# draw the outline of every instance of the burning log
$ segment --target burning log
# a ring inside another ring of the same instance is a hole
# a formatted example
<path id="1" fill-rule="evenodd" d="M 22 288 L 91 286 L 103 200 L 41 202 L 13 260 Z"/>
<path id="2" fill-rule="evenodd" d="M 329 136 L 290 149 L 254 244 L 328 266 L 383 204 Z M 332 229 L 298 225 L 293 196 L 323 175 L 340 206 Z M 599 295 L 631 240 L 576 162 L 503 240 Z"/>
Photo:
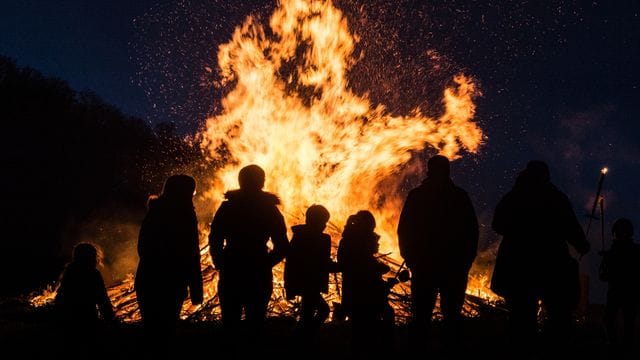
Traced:
<path id="1" fill-rule="evenodd" d="M 211 265 L 205 265 L 203 272 L 205 286 L 208 290 L 205 302 L 199 306 L 190 306 L 187 301 L 182 313 L 182 318 L 189 321 L 215 321 L 220 320 L 220 304 L 216 289 L 218 273 Z M 136 300 L 134 285 L 134 278 L 131 274 L 123 282 L 108 289 L 108 293 L 116 311 L 116 315 L 122 322 L 135 322 L 141 319 Z M 506 313 L 508 311 L 495 299 L 467 294 L 463 308 L 463 312 L 466 317 L 490 317 Z M 274 281 L 274 291 L 268 309 L 268 317 L 286 317 L 295 318 L 299 311 L 299 302 L 287 300 L 283 281 Z M 400 282 L 391 289 L 389 296 L 389 302 L 394 309 L 396 316 L 396 323 L 405 324 L 409 322 L 411 314 L 411 294 L 409 284 Z M 329 286 L 330 292 L 324 297 L 327 302 L 334 305 L 331 310 L 330 319 L 341 319 L 333 313 L 339 306 L 341 299 L 340 293 L 341 283 L 340 275 L 331 278 Z M 31 303 L 35 306 L 41 306 L 49 303 L 55 298 L 55 287 L 48 287 L 42 293 L 31 298 Z M 390 266 L 395 274 L 402 270 L 402 265 L 385 253 L 379 257 Z M 281 279 L 283 269 L 282 264 L 274 269 L 274 276 Z M 437 308 L 433 317 L 437 318 L 442 317 Z M 435 304 L 438 309 L 439 304 Z"/>

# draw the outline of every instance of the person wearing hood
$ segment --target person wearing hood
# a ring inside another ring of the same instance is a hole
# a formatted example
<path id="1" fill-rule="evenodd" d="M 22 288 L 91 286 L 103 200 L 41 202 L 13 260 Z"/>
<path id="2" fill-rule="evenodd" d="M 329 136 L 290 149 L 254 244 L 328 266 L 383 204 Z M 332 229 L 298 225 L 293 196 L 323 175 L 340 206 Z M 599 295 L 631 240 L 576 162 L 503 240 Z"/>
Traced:
<path id="1" fill-rule="evenodd" d="M 237 332 L 244 311 L 246 320 L 251 336 L 258 336 L 263 327 L 269 301 L 272 294 L 273 284 L 272 268 L 284 259 L 289 245 L 284 218 L 278 208 L 280 202 L 277 196 L 262 190 L 265 182 L 265 171 L 256 165 L 250 165 L 241 169 L 238 177 L 240 189 L 229 191 L 225 194 L 225 199 L 217 210 L 212 221 L 209 242 L 211 255 L 215 268 L 219 271 L 218 292 L 220 299 L 222 320 L 223 326 L 232 334 Z M 269 241 L 273 245 L 269 251 Z"/>
<path id="2" fill-rule="evenodd" d="M 161 195 L 150 197 L 147 213 L 140 228 L 138 243 L 139 261 L 135 278 L 135 289 L 145 331 L 150 345 L 154 347 L 173 336 L 184 300 L 189 296 L 193 305 L 201 304 L 203 300 L 203 283 L 200 264 L 199 236 L 197 219 L 192 200 L 196 185 L 195 179 L 186 175 L 172 175 L 166 181 Z"/>
<path id="3" fill-rule="evenodd" d="M 451 349 L 455 349 L 461 338 L 462 308 L 464 301 L 469 271 L 477 253 L 479 232 L 477 219 L 472 202 L 465 191 L 454 184 L 450 177 L 450 162 L 445 156 L 437 155 L 429 159 L 427 177 L 420 186 L 410 191 L 401 212 L 397 233 L 398 233 L 400 252 L 412 274 L 411 283 L 412 306 L 411 343 L 416 346 L 426 343 L 437 295 L 440 294 L 440 305 L 443 316 L 444 340 Z"/>
<path id="4" fill-rule="evenodd" d="M 394 330 L 395 313 L 389 302 L 389 295 L 391 288 L 398 282 L 393 278 L 386 278 L 382 277 L 391 270 L 390 266 L 378 259 L 380 235 L 375 232 L 376 224 L 375 218 L 369 210 L 361 210 L 349 216 L 343 230 L 337 253 L 338 265 L 342 273 L 342 305 L 351 322 L 351 347 L 355 358 L 374 357 L 381 357 L 386 358 L 395 351 Z"/>

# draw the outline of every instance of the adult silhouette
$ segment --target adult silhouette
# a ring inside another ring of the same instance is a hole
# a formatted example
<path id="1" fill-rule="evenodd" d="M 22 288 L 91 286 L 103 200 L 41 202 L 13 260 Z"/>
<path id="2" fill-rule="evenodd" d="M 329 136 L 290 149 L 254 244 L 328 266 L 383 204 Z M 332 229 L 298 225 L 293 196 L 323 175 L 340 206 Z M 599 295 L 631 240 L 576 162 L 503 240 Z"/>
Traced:
<path id="1" fill-rule="evenodd" d="M 272 267 L 279 263 L 285 257 L 288 244 L 285 221 L 277 206 L 280 202 L 277 196 L 262 190 L 265 180 L 265 172 L 258 165 L 250 165 L 241 169 L 238 176 L 240 189 L 229 191 L 225 194 L 226 199 L 217 210 L 211 225 L 209 240 L 211 254 L 214 265 L 219 271 L 218 292 L 220 299 L 223 326 L 233 334 L 237 331 L 244 310 L 250 336 L 257 336 L 262 328 L 265 319 L 268 303 L 272 293 Z M 272 250 L 267 246 L 270 240 L 272 244 Z"/>
<path id="2" fill-rule="evenodd" d="M 373 355 L 393 349 L 393 338 L 394 312 L 388 302 L 389 289 L 397 282 L 387 282 L 381 276 L 390 271 L 390 267 L 375 258 L 378 252 L 379 236 L 374 231 L 376 225 L 374 216 L 368 211 L 362 210 L 349 217 L 343 231 L 338 250 L 338 264 L 342 272 L 342 304 L 351 321 L 352 329 L 352 343 L 354 352 L 358 355 Z"/>
<path id="3" fill-rule="evenodd" d="M 410 191 L 401 213 L 398 228 L 399 246 L 401 254 L 412 273 L 411 283 L 412 309 L 411 343 L 417 346 L 425 344 L 431 325 L 431 321 L 437 295 L 440 294 L 440 305 L 443 316 L 445 341 L 450 347 L 459 342 L 462 318 L 461 311 L 464 301 L 468 278 L 468 273 L 477 253 L 478 237 L 478 224 L 474 208 L 470 199 L 465 191 L 454 184 L 450 177 L 450 164 L 447 158 L 439 154 L 429 159 L 427 176 L 420 186 Z"/>
<path id="4" fill-rule="evenodd" d="M 184 301 L 189 293 L 193 305 L 203 302 L 203 290 L 201 270 L 197 219 L 192 200 L 196 185 L 195 180 L 187 175 L 172 175 L 166 181 L 160 196 L 150 198 L 147 212 L 140 229 L 138 243 L 139 262 L 135 280 L 135 289 L 144 327 L 149 341 L 153 341 L 155 346 L 164 345 L 161 341 L 172 336 Z"/>
<path id="5" fill-rule="evenodd" d="M 512 344 L 518 352 L 531 351 L 537 330 L 538 301 L 542 301 L 548 317 L 547 326 L 550 337 L 558 346 L 563 345 L 571 329 L 572 311 L 577 305 L 579 297 L 579 284 L 577 263 L 570 254 L 568 244 L 570 244 L 581 254 L 588 252 L 590 246 L 576 217 L 569 199 L 551 183 L 548 165 L 541 161 L 530 161 L 517 178 L 514 187 L 500 201 L 496 207 L 492 223 L 493 230 L 503 236 L 498 252 L 491 285 L 492 290 L 503 297 L 510 308 L 510 317 Z"/>
<path id="6" fill-rule="evenodd" d="M 612 345 L 617 345 L 620 339 L 618 332 L 619 322 L 618 317 L 622 312 L 622 342 L 626 347 L 634 344 L 635 321 L 640 300 L 640 253 L 640 244 L 633 242 L 634 229 L 631 220 L 624 218 L 619 218 L 612 226 L 613 242 L 610 249 L 602 253 L 603 257 L 600 266 L 600 279 L 608 283 L 607 295 L 605 309 L 605 324 L 608 342 Z"/>

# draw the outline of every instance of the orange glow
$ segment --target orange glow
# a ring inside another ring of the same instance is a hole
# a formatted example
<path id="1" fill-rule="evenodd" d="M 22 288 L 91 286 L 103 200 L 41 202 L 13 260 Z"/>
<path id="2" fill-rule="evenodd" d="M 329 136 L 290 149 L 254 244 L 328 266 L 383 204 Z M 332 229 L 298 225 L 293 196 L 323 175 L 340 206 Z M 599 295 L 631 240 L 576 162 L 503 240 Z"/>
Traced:
<path id="1" fill-rule="evenodd" d="M 237 187 L 237 175 L 240 168 L 249 164 L 258 164 L 267 172 L 266 189 L 280 196 L 289 226 L 299 221 L 306 208 L 314 203 L 324 204 L 332 214 L 332 221 L 340 226 L 350 214 L 360 209 L 370 209 L 378 221 L 378 230 L 382 235 L 381 252 L 390 252 L 397 258 L 395 231 L 402 201 L 395 193 L 413 153 L 431 148 L 452 159 L 458 158 L 461 148 L 475 153 L 482 141 L 482 132 L 472 120 L 476 109 L 472 99 L 477 92 L 471 79 L 461 74 L 453 79 L 455 86 L 443 90 L 443 114 L 437 118 L 426 117 L 418 107 L 408 115 L 393 115 L 386 112 L 384 105 L 371 103 L 367 97 L 355 94 L 348 88 L 347 71 L 354 60 L 351 56 L 355 41 L 341 12 L 328 1 L 283 0 L 271 17 L 270 26 L 274 36 L 267 37 L 265 30 L 250 17 L 236 29 L 230 42 L 219 47 L 218 60 L 224 82 L 236 84 L 223 100 L 223 113 L 207 119 L 207 127 L 203 134 L 203 147 L 213 161 L 227 164 L 216 173 L 206 196 L 218 207 L 224 192 Z M 283 65 L 295 56 L 298 65 L 291 76 L 281 77 Z"/>

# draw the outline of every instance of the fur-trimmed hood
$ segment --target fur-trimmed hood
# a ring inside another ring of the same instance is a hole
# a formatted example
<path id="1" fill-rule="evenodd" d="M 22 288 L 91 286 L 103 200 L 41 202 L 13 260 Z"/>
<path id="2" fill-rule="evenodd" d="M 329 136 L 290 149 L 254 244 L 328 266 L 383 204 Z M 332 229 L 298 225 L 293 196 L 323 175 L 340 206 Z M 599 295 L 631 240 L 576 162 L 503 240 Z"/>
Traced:
<path id="1" fill-rule="evenodd" d="M 225 199 L 232 201 L 244 202 L 245 201 L 259 202 L 264 205 L 276 206 L 280 204 L 280 200 L 278 196 L 274 194 L 268 192 L 262 191 L 248 191 L 240 189 L 232 190 L 225 193 Z"/>

